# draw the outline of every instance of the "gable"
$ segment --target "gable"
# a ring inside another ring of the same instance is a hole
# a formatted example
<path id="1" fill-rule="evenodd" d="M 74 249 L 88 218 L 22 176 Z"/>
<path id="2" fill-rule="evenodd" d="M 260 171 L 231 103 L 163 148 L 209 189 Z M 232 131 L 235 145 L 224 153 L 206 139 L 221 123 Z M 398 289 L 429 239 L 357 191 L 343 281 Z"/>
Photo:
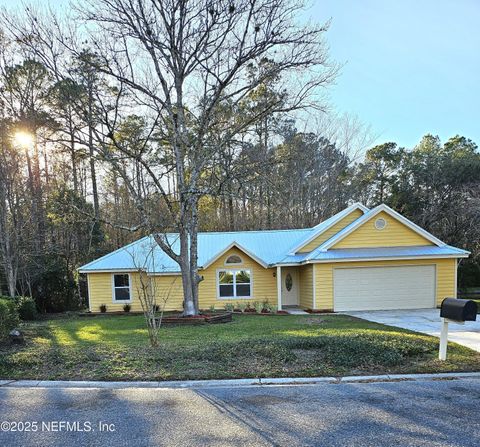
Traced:
<path id="1" fill-rule="evenodd" d="M 336 234 L 341 230 L 356 220 L 364 214 L 360 209 L 355 209 L 349 214 L 334 225 L 322 233 L 299 250 L 298 249 L 298 253 L 307 253 L 313 251 L 323 243 L 332 237 Z"/>
<path id="2" fill-rule="evenodd" d="M 200 269 L 204 272 L 223 268 L 231 268 L 235 269 L 248 268 L 259 268 L 265 270 L 266 267 L 262 265 L 259 261 L 250 256 L 243 250 L 235 246 L 233 246 L 227 250 L 220 253 L 212 262 L 207 264 L 204 268 Z M 226 264 L 226 260 L 231 256 L 237 256 L 241 259 L 241 263 L 232 265 Z"/>
<path id="3" fill-rule="evenodd" d="M 377 247 L 421 246 L 428 245 L 434 245 L 432 241 L 424 237 L 388 213 L 383 211 L 375 215 L 338 242 L 330 247 L 335 249 L 346 248 Z M 382 217 L 386 222 L 385 228 L 381 230 L 375 229 L 375 221 Z"/>

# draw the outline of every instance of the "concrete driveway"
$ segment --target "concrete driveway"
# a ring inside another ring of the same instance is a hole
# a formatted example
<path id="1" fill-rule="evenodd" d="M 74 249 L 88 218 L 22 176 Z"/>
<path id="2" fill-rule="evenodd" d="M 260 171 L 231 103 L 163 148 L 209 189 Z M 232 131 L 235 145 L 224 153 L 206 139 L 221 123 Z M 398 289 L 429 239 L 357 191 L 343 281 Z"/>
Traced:
<path id="1" fill-rule="evenodd" d="M 416 309 L 414 310 L 365 311 L 345 312 L 346 314 L 367 320 L 387 325 L 403 328 L 422 333 L 438 337 L 440 336 L 440 329 L 441 325 L 439 309 Z M 449 324 L 449 341 L 452 341 L 480 352 L 480 320 L 475 322 L 466 322 L 464 325 L 452 323 Z"/>

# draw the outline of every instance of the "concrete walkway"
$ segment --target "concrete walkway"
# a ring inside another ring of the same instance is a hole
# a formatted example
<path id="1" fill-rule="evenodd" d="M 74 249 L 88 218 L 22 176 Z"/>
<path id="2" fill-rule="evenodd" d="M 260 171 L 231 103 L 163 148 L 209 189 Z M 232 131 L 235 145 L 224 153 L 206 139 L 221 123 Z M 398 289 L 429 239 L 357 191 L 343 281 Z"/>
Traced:
<path id="1" fill-rule="evenodd" d="M 367 311 L 345 312 L 346 314 L 367 320 L 383 324 L 402 328 L 438 337 L 440 337 L 441 322 L 439 309 L 416 309 L 414 310 Z M 459 344 L 480 352 L 480 320 L 474 322 L 466 322 L 464 325 L 452 323 L 449 324 L 449 341 L 455 342 Z"/>
<path id="2" fill-rule="evenodd" d="M 286 307 L 283 310 L 292 315 L 309 315 L 309 313 L 300 308 L 296 307 L 290 307 L 292 308 Z"/>

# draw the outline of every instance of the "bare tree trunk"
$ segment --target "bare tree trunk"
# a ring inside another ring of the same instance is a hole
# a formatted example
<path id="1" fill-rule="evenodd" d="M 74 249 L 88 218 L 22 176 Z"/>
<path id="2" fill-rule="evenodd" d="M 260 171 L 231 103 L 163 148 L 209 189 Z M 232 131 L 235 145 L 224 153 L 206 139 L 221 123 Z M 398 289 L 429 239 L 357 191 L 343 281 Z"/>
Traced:
<path id="1" fill-rule="evenodd" d="M 235 231 L 236 227 L 235 222 L 235 216 L 232 192 L 229 192 L 228 202 L 229 222 L 229 227 L 230 231 Z"/>
<path id="2" fill-rule="evenodd" d="M 70 155 L 72 166 L 72 173 L 73 187 L 75 194 L 78 194 L 78 184 L 77 163 L 77 159 L 75 149 L 75 138 L 74 129 L 72 123 L 71 116 L 69 119 L 70 148 Z"/>
<path id="3" fill-rule="evenodd" d="M 93 136 L 93 97 L 92 84 L 89 78 L 88 83 L 88 144 L 89 152 L 90 172 L 92 185 L 92 189 L 94 208 L 94 212 L 95 220 L 98 221 L 99 217 L 99 202 L 97 182 L 96 174 L 95 161 L 94 137 Z"/>
<path id="4" fill-rule="evenodd" d="M 12 249 L 13 242 L 11 237 L 9 225 L 7 219 L 6 199 L 5 188 L 3 184 L 3 179 L 0 179 L 0 252 L 7 281 L 9 296 L 14 297 L 16 293 L 17 272 L 15 254 Z"/>

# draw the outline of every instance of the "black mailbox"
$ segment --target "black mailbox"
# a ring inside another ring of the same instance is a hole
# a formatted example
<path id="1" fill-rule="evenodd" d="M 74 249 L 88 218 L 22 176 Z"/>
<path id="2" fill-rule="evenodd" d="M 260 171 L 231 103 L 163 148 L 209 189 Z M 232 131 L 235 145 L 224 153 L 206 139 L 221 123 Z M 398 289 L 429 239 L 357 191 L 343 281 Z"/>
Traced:
<path id="1" fill-rule="evenodd" d="M 441 308 L 440 317 L 456 321 L 476 321 L 477 311 L 477 304 L 471 300 L 451 298 L 445 298 L 441 304 Z"/>

